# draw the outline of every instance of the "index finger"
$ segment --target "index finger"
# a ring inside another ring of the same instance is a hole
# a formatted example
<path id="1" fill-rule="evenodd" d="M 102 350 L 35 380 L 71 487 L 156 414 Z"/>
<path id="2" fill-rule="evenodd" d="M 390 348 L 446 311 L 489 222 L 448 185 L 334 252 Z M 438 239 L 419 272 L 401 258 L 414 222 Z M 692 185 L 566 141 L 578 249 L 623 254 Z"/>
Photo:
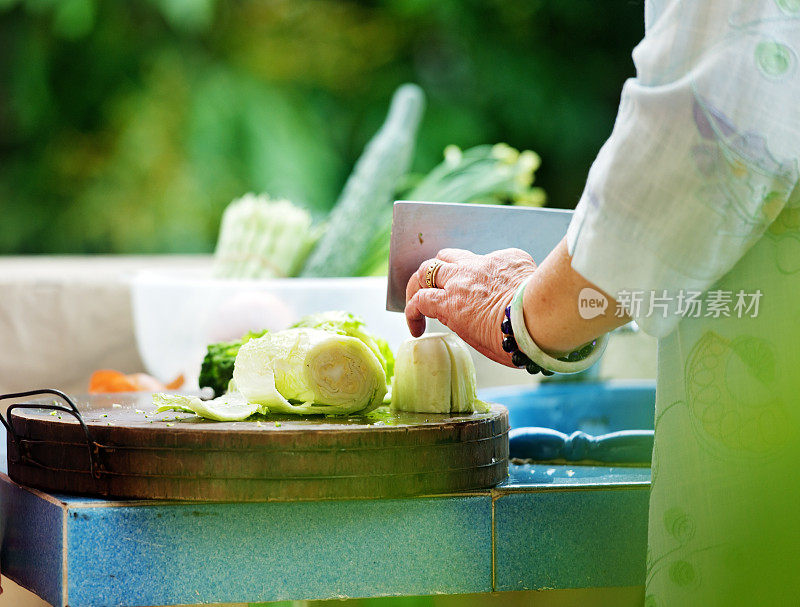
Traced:
<path id="1" fill-rule="evenodd" d="M 410 277 L 406 287 L 406 298 L 405 300 L 407 304 L 417 292 L 422 288 L 418 277 L 418 273 L 414 272 Z"/>

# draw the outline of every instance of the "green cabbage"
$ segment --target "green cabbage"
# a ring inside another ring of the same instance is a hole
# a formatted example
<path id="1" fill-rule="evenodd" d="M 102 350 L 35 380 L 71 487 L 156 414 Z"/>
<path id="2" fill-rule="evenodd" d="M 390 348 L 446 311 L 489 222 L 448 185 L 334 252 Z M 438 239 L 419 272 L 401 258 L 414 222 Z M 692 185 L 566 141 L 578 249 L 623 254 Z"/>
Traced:
<path id="1" fill-rule="evenodd" d="M 220 421 L 244 420 L 255 414 L 277 413 L 342 415 L 369 412 L 381 404 L 387 393 L 386 376 L 381 362 L 376 355 L 362 340 L 327 330 L 308 328 L 293 328 L 250 340 L 240 347 L 236 358 L 229 392 L 213 400 L 203 401 L 196 397 L 168 394 L 155 394 L 153 400 L 159 412 L 167 410 L 191 411 L 205 418 Z"/>
<path id="2" fill-rule="evenodd" d="M 240 348 L 234 367 L 232 387 L 243 395 L 248 402 L 260 404 L 262 412 L 310 414 L 347 414 L 368 412 L 381 404 L 387 391 L 386 376 L 380 361 L 373 351 L 357 338 L 319 329 L 307 328 L 295 328 L 273 333 L 249 341 Z"/>
<path id="3" fill-rule="evenodd" d="M 396 410 L 430 413 L 460 413 L 486 410 L 487 406 L 476 398 L 476 373 L 470 353 L 463 341 L 453 334 L 431 333 L 415 339 L 410 339 L 401 344 L 397 351 L 392 389 L 391 406 Z"/>

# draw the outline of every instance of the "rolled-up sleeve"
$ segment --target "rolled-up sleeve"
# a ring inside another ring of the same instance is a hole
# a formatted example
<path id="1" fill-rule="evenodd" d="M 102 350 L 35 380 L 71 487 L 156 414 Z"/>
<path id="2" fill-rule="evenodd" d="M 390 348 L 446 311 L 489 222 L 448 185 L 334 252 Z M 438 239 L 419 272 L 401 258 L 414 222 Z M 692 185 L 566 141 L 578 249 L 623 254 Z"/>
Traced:
<path id="1" fill-rule="evenodd" d="M 625 83 L 614 130 L 592 165 L 584 191 L 566 236 L 574 270 L 621 302 L 627 301 L 621 293 L 668 294 L 673 301 L 680 291 L 705 291 L 737 263 L 797 192 L 800 127 L 800 71 L 797 52 L 800 47 L 800 11 L 793 14 L 782 3 L 758 0 L 723 0 L 716 2 L 657 1 L 646 4 L 646 34 L 633 53 L 637 76 Z M 681 318 L 679 314 L 649 314 L 646 304 L 639 309 L 628 308 L 644 331 L 660 337 L 672 331 Z"/>

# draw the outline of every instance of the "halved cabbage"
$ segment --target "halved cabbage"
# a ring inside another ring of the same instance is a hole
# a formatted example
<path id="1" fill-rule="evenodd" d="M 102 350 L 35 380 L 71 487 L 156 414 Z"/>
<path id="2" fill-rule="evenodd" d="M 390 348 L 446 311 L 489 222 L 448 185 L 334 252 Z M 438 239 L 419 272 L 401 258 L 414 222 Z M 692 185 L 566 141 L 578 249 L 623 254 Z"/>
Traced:
<path id="1" fill-rule="evenodd" d="M 261 406 L 262 412 L 345 414 L 368 412 L 381 404 L 387 390 L 384 369 L 374 352 L 359 339 L 318 329 L 295 328 L 266 335 L 248 342 L 241 347 L 236 359 L 231 387 L 242 394 L 247 401 Z"/>
<path id="2" fill-rule="evenodd" d="M 309 328 L 296 328 L 265 335 L 247 342 L 240 347 L 234 364 L 233 376 L 227 393 L 213 400 L 203 401 L 196 397 L 168 394 L 155 394 L 153 400 L 159 411 L 172 410 L 192 411 L 203 417 L 219 421 L 243 420 L 256 413 L 328 414 L 339 415 L 368 412 L 381 404 L 387 392 L 386 375 L 381 362 L 371 348 L 360 339 L 325 330 Z"/>
<path id="3" fill-rule="evenodd" d="M 476 395 L 476 373 L 470 353 L 463 341 L 453 334 L 431 333 L 418 338 L 406 340 L 397 350 L 392 388 L 392 408 L 396 410 L 431 413 L 440 413 L 484 411 L 488 408 Z"/>

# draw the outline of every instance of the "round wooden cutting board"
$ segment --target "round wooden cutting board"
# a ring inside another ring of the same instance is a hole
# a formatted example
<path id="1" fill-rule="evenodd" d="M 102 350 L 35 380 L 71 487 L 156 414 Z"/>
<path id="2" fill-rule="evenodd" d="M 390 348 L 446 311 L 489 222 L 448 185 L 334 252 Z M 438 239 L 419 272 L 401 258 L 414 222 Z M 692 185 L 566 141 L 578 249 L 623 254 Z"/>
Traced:
<path id="1" fill-rule="evenodd" d="M 75 416 L 41 409 L 13 409 L 8 418 L 19 440 L 8 437 L 9 475 L 16 482 L 49 491 L 126 498 L 232 501 L 307 500 L 342 498 L 373 498 L 445 493 L 489 488 L 506 478 L 508 467 L 508 412 L 504 407 L 492 404 L 490 412 L 458 415 L 396 413 L 382 407 L 366 416 L 337 417 L 283 415 L 242 422 L 212 422 L 188 413 L 167 412 L 156 414 L 150 393 L 81 396 L 73 399 L 87 427 L 89 439 Z M 52 403 L 52 399 L 41 398 L 33 402 Z"/>

